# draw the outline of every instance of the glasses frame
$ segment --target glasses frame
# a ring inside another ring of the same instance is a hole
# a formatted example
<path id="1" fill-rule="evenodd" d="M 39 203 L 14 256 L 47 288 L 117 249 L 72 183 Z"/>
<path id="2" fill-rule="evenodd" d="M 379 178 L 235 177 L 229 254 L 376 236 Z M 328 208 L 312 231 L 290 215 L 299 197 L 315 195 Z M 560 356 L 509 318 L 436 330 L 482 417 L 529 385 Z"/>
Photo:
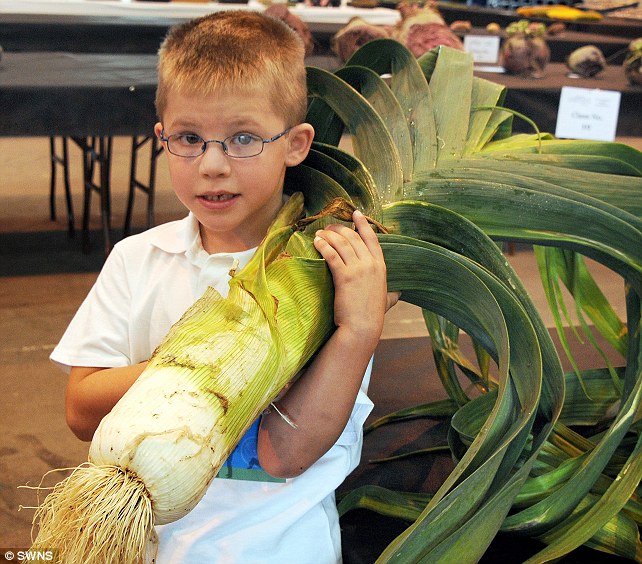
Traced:
<path id="1" fill-rule="evenodd" d="M 274 142 L 288 133 L 293 127 L 292 126 L 268 139 L 264 139 L 257 135 L 250 132 L 243 132 L 260 139 L 262 143 L 259 152 L 255 154 L 246 156 L 238 156 L 229 154 L 228 149 L 227 141 L 239 134 L 230 135 L 223 140 L 212 139 L 210 140 L 205 140 L 198 135 L 194 134 L 194 135 L 202 140 L 201 150 L 199 154 L 193 155 L 183 155 L 173 152 L 170 147 L 170 140 L 173 136 L 182 134 L 175 134 L 166 136 L 164 128 L 161 131 L 160 140 L 166 143 L 167 149 L 172 155 L 183 158 L 195 158 L 201 156 L 206 152 L 208 144 L 213 143 L 220 144 L 226 156 L 236 159 L 240 159 L 251 158 L 259 155 L 263 152 L 265 144 Z"/>

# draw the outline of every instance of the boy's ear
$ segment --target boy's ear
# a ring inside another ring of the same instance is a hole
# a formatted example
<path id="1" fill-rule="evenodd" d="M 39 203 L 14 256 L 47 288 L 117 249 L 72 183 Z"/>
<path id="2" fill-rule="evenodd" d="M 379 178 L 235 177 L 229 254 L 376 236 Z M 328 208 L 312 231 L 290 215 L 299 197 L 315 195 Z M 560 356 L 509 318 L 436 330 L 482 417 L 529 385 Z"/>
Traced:
<path id="1" fill-rule="evenodd" d="M 160 139 L 161 134 L 163 127 L 162 128 L 162 123 L 158 122 L 157 122 L 154 127 L 154 132 L 158 139 L 159 138 Z"/>
<path id="2" fill-rule="evenodd" d="M 306 157 L 310 149 L 314 136 L 314 129 L 312 125 L 308 123 L 302 123 L 292 128 L 288 136 L 289 144 L 289 148 L 285 163 L 287 167 L 299 165 Z"/>

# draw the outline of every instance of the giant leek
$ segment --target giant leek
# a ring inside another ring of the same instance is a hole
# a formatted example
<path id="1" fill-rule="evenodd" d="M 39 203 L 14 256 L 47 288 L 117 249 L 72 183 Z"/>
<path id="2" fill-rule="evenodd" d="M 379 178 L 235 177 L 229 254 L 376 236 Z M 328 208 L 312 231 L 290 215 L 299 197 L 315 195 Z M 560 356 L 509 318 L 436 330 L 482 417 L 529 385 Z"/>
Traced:
<path id="1" fill-rule="evenodd" d="M 313 246 L 312 238 L 292 228 L 303 212 L 303 198 L 299 192 L 290 198 L 251 261 L 232 278 L 227 299 L 211 288 L 187 311 L 156 350 L 142 375 L 100 424 L 90 445 L 89 464 L 81 466 L 51 492 L 37 511 L 41 527 L 34 545 L 56 549 L 60 562 L 131 563 L 142 561 L 153 535 L 153 525 L 174 521 L 189 512 L 203 495 L 207 487 L 244 432 L 310 358 L 332 331 L 333 291 L 330 273 Z"/>

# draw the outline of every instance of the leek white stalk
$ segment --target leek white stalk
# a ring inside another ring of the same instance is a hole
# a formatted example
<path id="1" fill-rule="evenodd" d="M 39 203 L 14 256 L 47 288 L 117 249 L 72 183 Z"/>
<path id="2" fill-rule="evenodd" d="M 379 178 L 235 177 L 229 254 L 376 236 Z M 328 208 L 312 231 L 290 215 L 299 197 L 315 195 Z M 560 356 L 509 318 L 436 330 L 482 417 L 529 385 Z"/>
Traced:
<path id="1" fill-rule="evenodd" d="M 207 487 L 246 430 L 310 358 L 332 331 L 333 293 L 331 277 L 324 261 L 318 256 L 311 239 L 290 227 L 303 213 L 303 197 L 296 193 L 287 203 L 249 264 L 232 278 L 227 299 L 210 288 L 173 327 L 155 352 L 143 374 L 98 426 L 89 450 L 89 464 L 76 469 L 66 480 L 54 488 L 35 513 L 41 527 L 34 546 L 57 550 L 60 562 L 131 563 L 142 561 L 153 537 L 153 526 L 180 519 L 198 503 Z"/>

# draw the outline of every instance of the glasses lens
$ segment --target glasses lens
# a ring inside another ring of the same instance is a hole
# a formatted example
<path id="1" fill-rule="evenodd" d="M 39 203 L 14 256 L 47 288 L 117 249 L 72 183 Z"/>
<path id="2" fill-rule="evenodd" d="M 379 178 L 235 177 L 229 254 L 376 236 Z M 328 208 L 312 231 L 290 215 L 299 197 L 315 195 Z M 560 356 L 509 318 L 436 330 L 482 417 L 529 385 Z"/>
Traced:
<path id="1" fill-rule="evenodd" d="M 224 140 L 224 145 L 226 148 L 226 152 L 230 157 L 245 158 L 255 156 L 261 153 L 263 149 L 263 139 L 256 135 L 249 133 L 240 133 L 229 137 Z"/>
<path id="2" fill-rule="evenodd" d="M 169 136 L 167 142 L 169 151 L 174 154 L 179 156 L 192 157 L 200 155 L 203 151 L 204 147 L 204 141 L 200 136 L 193 134 L 176 134 Z"/>

